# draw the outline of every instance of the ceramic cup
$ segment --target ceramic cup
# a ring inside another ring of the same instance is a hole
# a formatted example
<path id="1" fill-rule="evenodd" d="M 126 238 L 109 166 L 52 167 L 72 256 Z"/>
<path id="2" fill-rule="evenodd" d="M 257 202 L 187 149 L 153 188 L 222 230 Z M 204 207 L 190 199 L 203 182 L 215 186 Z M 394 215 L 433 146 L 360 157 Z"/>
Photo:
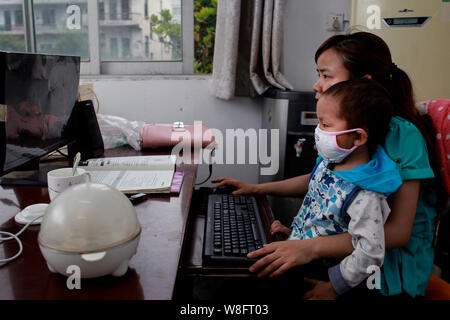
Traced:
<path id="1" fill-rule="evenodd" d="M 55 199 L 58 195 L 68 188 L 74 185 L 84 183 L 92 181 L 91 180 L 90 174 L 85 170 L 81 168 L 77 168 L 75 175 L 72 175 L 73 168 L 68 167 L 54 170 L 48 172 L 47 177 L 48 190 L 50 199 L 51 200 Z"/>

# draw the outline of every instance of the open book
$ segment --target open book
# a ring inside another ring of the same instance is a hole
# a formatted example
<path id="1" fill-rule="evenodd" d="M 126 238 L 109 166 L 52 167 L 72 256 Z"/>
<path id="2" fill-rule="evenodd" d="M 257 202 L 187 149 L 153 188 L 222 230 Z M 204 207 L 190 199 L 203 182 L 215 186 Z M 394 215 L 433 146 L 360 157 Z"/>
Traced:
<path id="1" fill-rule="evenodd" d="M 155 155 L 153 156 L 123 157 L 116 157 L 92 159 L 88 160 L 86 166 L 81 167 L 90 173 L 92 182 L 104 184 L 111 186 L 126 194 L 141 193 L 169 193 L 171 187 L 173 176 L 175 171 L 176 159 L 176 155 Z"/>

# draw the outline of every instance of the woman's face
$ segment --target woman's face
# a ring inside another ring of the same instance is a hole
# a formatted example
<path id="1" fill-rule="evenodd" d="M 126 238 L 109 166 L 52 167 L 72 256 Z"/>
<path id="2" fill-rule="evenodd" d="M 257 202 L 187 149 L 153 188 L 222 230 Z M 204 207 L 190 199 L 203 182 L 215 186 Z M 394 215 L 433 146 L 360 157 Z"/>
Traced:
<path id="1" fill-rule="evenodd" d="M 327 49 L 320 55 L 317 61 L 317 70 L 319 78 L 318 81 L 314 84 L 313 89 L 316 93 L 315 99 L 319 99 L 324 91 L 325 91 L 330 87 L 335 84 L 350 79 L 350 73 L 344 66 L 341 58 L 338 54 L 334 49 Z"/>

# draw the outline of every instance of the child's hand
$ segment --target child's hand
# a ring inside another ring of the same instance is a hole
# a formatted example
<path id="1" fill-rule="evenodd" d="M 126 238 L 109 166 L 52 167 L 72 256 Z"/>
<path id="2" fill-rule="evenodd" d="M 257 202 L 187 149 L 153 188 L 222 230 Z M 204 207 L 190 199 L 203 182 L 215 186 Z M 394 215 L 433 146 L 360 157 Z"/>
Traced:
<path id="1" fill-rule="evenodd" d="M 292 230 L 289 228 L 283 225 L 279 220 L 275 220 L 272 224 L 270 230 L 271 235 L 273 235 L 276 233 L 280 233 L 287 237 L 289 236 Z"/>
<path id="2" fill-rule="evenodd" d="M 305 281 L 311 284 L 315 284 L 314 288 L 304 294 L 303 299 L 308 300 L 334 300 L 336 299 L 338 295 L 335 291 L 330 281 L 322 281 L 313 279 L 305 278 L 304 279 Z"/>

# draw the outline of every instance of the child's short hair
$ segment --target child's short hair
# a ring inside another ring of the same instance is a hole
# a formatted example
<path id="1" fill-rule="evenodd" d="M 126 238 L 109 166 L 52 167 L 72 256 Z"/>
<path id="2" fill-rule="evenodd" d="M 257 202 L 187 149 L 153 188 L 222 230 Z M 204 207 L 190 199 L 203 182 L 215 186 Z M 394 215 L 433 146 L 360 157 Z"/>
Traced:
<path id="1" fill-rule="evenodd" d="M 342 119 L 346 120 L 347 124 L 347 129 L 357 128 L 359 127 L 365 129 L 368 134 L 368 146 L 370 151 L 375 150 L 377 144 L 384 146 L 385 139 L 389 129 L 389 125 L 392 117 L 394 108 L 390 95 L 386 89 L 373 80 L 362 78 L 364 79 L 355 79 L 341 82 L 332 86 L 325 91 L 323 95 L 336 97 L 339 101 L 340 109 L 339 114 Z"/>

